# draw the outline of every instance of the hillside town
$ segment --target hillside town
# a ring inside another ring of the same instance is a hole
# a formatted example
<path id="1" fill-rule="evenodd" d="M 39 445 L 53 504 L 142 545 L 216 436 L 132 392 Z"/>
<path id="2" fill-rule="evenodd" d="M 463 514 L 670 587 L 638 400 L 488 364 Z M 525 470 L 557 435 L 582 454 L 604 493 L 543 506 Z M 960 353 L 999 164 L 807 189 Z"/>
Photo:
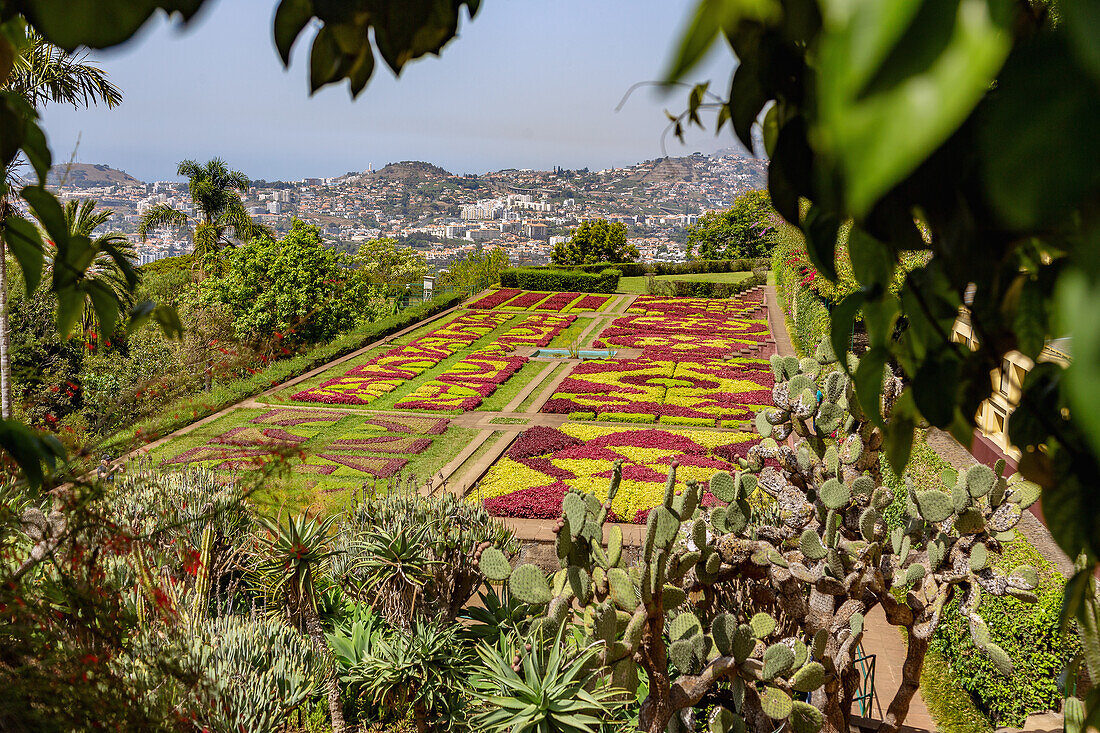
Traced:
<path id="1" fill-rule="evenodd" d="M 603 219 L 627 224 L 630 243 L 637 247 L 644 262 L 683 262 L 687 228 L 704 212 L 726 208 L 741 192 L 765 186 L 766 162 L 728 151 L 719 154 L 655 159 L 629 166 L 596 171 L 508 169 L 480 175 L 456 174 L 424 162 L 402 162 L 330 178 L 307 178 L 297 181 L 254 181 L 242 198 L 252 218 L 280 233 L 288 231 L 295 217 L 320 228 L 327 242 L 353 251 L 361 241 L 390 236 L 423 251 L 429 262 L 441 268 L 479 246 L 501 246 L 515 264 L 546 264 L 555 244 L 568 238 L 571 230 L 584 220 Z M 133 237 L 142 264 L 189 251 L 192 242 L 187 231 L 165 228 L 142 240 L 136 235 L 141 216 L 154 206 L 163 203 L 191 215 L 192 207 L 185 181 L 144 182 L 104 165 L 73 164 L 56 168 L 51 179 L 61 199 L 91 198 L 116 212 L 109 226 Z"/>

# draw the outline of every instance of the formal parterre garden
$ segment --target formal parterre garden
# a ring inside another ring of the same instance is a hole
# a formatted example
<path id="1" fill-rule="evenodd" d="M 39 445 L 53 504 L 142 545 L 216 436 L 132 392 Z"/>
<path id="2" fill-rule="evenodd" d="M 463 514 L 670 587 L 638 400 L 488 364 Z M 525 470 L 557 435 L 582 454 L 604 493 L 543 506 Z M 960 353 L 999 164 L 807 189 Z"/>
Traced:
<path id="1" fill-rule="evenodd" d="M 151 459 L 166 467 L 204 466 L 228 477 L 267 469 L 287 504 L 337 506 L 340 496 L 365 485 L 378 489 L 414 477 L 418 486 L 454 464 L 478 473 L 462 485 L 469 502 L 482 502 L 493 515 L 550 519 L 558 515 L 565 490 L 576 487 L 603 497 L 614 460 L 624 461 L 624 482 L 611 510 L 620 522 L 643 522 L 659 500 L 670 465 L 677 461 L 679 479 L 707 479 L 715 470 L 726 469 L 755 442 L 749 423 L 755 410 L 769 403 L 773 379 L 768 359 L 774 351 L 759 290 L 728 300 L 641 297 L 569 292 L 537 292 L 501 288 L 479 295 L 461 307 L 330 367 L 256 399 L 269 408 L 240 408 L 156 447 Z M 540 358 L 536 351 L 550 345 L 604 350 L 610 359 Z M 483 444 L 502 433 L 510 438 L 497 451 L 487 451 Z M 491 466 L 468 457 L 499 452 Z"/>

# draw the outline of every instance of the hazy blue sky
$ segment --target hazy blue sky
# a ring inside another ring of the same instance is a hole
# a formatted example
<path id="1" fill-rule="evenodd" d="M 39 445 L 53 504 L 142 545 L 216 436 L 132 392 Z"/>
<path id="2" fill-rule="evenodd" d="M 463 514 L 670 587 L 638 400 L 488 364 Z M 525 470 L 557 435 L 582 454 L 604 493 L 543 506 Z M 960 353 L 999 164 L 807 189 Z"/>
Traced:
<path id="1" fill-rule="evenodd" d="M 408 66 L 397 81 L 379 59 L 373 79 L 357 101 L 351 101 L 345 84 L 307 95 L 308 37 L 300 37 L 289 72 L 282 69 L 270 37 L 274 0 L 210 0 L 198 19 L 182 31 L 162 19 L 154 20 L 127 46 L 94 56 L 123 90 L 124 104 L 113 110 L 52 107 L 43 115 L 56 160 L 67 160 L 75 147 L 77 162 L 111 164 L 147 181 L 172 178 L 179 159 L 220 156 L 253 178 L 282 179 L 333 175 L 405 159 L 429 160 L 461 174 L 510 167 L 604 167 L 660 157 L 665 108 L 679 111 L 687 100 L 683 90 L 667 96 L 649 88 L 636 93 L 618 114 L 613 109 L 633 83 L 658 78 L 693 4 L 687 0 L 485 0 L 476 19 L 460 25 L 460 36 L 444 48 L 441 58 L 428 57 Z M 670 135 L 665 143 L 670 156 L 737 145 L 728 129 L 717 139 L 711 131 L 690 133 L 685 146 Z M 726 48 L 716 48 L 693 80 L 711 78 L 718 89 L 728 85 L 733 59 Z"/>

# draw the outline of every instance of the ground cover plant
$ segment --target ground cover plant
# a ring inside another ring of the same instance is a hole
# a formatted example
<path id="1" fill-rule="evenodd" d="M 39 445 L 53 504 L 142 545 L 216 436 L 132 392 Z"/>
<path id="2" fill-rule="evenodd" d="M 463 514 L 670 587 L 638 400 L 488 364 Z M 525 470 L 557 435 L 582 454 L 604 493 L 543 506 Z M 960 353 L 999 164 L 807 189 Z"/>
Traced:
<path id="1" fill-rule="evenodd" d="M 317 386 L 294 393 L 290 398 L 296 401 L 316 403 L 364 405 L 393 390 L 483 337 L 510 319 L 511 315 L 494 313 L 466 313 L 405 346 L 397 347 L 366 363 L 349 369 L 342 375 L 328 380 Z"/>
<path id="2" fill-rule="evenodd" d="M 611 301 L 614 295 L 573 292 L 529 291 L 512 288 L 503 288 L 480 299 L 469 306 L 472 309 L 498 309 L 522 311 L 531 310 L 561 312 L 571 312 L 602 311 Z"/>
<path id="3" fill-rule="evenodd" d="M 522 433 L 509 450 L 489 471 L 469 497 L 472 502 L 481 502 L 489 513 L 500 516 L 554 518 L 560 514 L 562 498 L 571 489 L 595 495 L 601 501 L 607 500 L 608 481 L 616 460 L 623 463 L 620 490 L 612 501 L 610 512 L 615 521 L 645 522 L 649 511 L 661 501 L 669 465 L 678 460 L 680 477 L 704 480 L 718 470 L 728 470 L 737 456 L 744 456 L 759 437 L 747 432 L 668 429 L 622 428 L 566 423 L 559 429 L 535 426 Z M 715 502 L 713 497 L 704 496 L 707 505 Z"/>
<path id="4" fill-rule="evenodd" d="M 333 493 L 333 500 L 364 484 L 376 489 L 380 480 L 386 487 L 411 477 L 418 484 L 427 480 L 463 448 L 475 431 L 449 427 L 449 418 L 415 415 L 354 413 L 319 409 L 279 408 L 268 410 L 238 409 L 229 415 L 160 446 L 149 454 L 154 464 L 164 469 L 207 468 L 229 479 L 259 472 L 270 473 L 269 484 L 256 497 L 263 504 L 286 498 L 296 504 L 309 503 L 313 498 Z"/>
<path id="5" fill-rule="evenodd" d="M 650 297 L 637 299 L 627 315 L 615 319 L 593 344 L 597 347 L 641 349 L 640 358 L 585 362 L 577 365 L 543 407 L 542 412 L 571 415 L 575 419 L 620 420 L 671 424 L 732 425 L 752 418 L 753 411 L 772 404 L 770 394 L 774 381 L 766 359 L 738 355 L 741 349 L 751 349 L 761 358 L 773 351 L 766 321 L 754 317 L 761 306 L 756 296 L 718 301 Z"/>

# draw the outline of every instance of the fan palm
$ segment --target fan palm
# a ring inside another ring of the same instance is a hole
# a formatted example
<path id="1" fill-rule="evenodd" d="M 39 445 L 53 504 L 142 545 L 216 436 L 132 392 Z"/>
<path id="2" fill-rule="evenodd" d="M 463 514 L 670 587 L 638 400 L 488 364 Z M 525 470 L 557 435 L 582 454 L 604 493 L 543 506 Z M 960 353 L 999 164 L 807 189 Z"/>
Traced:
<path id="1" fill-rule="evenodd" d="M 192 230 L 193 252 L 200 263 L 212 264 L 223 247 L 232 245 L 234 239 L 247 241 L 263 233 L 270 234 L 270 230 L 252 220 L 245 209 L 239 193 L 247 190 L 250 181 L 242 172 L 229 170 L 223 160 L 215 158 L 202 165 L 192 160 L 185 160 L 178 164 L 177 175 L 188 177 L 188 189 L 195 211 L 194 218 L 166 204 L 159 204 L 146 211 L 139 224 L 138 231 L 144 241 L 150 232 L 165 227 Z"/>
<path id="2" fill-rule="evenodd" d="M 0 86 L 2 90 L 18 93 L 38 110 L 52 103 L 71 104 L 76 107 L 94 105 L 102 102 L 110 109 L 121 102 L 121 91 L 109 81 L 106 73 L 94 65 L 85 63 L 86 54 L 67 52 L 47 42 L 27 25 L 25 41 L 19 45 L 8 76 Z M 0 235 L 0 416 L 7 420 L 12 414 L 12 404 L 5 240 Z M 13 210 L 4 196 L 0 198 L 0 234 L 6 228 L 5 222 Z M 0 172 L 5 180 L 13 175 L 16 164 Z"/>
<path id="3" fill-rule="evenodd" d="M 272 590 L 283 597 L 286 602 L 285 608 L 290 618 L 304 626 L 319 654 L 325 655 L 327 650 L 317 608 L 316 577 L 324 572 L 331 557 L 335 553 L 330 547 L 330 532 L 337 517 L 332 516 L 320 521 L 302 515 L 288 518 L 284 523 L 260 517 L 259 521 L 269 534 L 262 541 L 265 558 L 259 569 L 267 577 L 274 581 Z M 334 733 L 342 733 L 344 726 L 343 713 L 335 673 L 330 669 L 327 674 L 328 702 Z"/>
<path id="4" fill-rule="evenodd" d="M 130 308 L 135 301 L 131 285 L 135 276 L 133 266 L 137 256 L 136 250 L 124 234 L 112 231 L 95 236 L 95 231 L 107 222 L 115 213 L 109 208 L 95 210 L 95 200 L 68 200 L 64 209 L 64 215 L 70 235 L 89 237 L 94 255 L 92 262 L 84 272 L 83 287 L 85 300 L 81 321 L 83 331 L 87 333 L 102 327 L 95 314 L 93 299 L 100 294 L 115 298 L 122 308 Z"/>

